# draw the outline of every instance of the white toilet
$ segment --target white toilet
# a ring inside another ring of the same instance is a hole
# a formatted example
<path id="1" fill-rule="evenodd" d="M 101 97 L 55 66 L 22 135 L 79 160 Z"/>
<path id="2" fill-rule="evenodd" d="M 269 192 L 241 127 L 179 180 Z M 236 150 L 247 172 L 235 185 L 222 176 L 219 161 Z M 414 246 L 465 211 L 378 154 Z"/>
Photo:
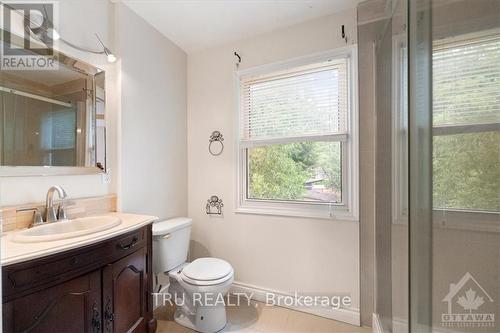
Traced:
<path id="1" fill-rule="evenodd" d="M 224 299 L 234 279 L 234 272 L 232 266 L 224 260 L 216 258 L 199 258 L 190 263 L 186 262 L 187 258 L 192 220 L 185 217 L 155 222 L 153 226 L 153 272 L 158 275 L 167 274 L 170 279 L 170 285 L 167 291 L 172 295 L 177 295 L 178 301 L 174 319 L 179 324 L 199 332 L 212 333 L 222 330 L 227 323 Z"/>

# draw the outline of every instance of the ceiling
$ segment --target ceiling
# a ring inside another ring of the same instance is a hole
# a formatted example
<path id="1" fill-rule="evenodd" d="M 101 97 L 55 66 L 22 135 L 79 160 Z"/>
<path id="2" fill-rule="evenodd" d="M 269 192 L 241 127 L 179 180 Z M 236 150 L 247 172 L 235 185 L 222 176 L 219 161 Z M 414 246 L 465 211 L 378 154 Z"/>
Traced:
<path id="1" fill-rule="evenodd" d="M 121 0 L 129 7 L 172 41 L 188 53 L 199 50 L 249 37 L 323 16 L 355 7 L 360 0 L 188 0 L 168 0 L 164 1 L 154 0 Z"/>

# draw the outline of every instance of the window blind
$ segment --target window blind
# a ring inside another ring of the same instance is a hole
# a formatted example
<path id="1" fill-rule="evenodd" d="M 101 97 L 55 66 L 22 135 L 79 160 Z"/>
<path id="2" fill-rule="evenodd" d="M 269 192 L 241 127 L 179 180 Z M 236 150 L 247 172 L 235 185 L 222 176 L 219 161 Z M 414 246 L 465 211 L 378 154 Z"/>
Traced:
<path id="1" fill-rule="evenodd" d="M 75 149 L 76 135 L 76 112 L 73 110 L 63 110 L 48 112 L 42 116 L 41 129 L 41 145 L 43 149 L 48 150 L 71 149 Z"/>
<path id="2" fill-rule="evenodd" d="M 433 53 L 433 120 L 434 126 L 443 126 L 466 125 L 494 123 L 500 123 L 500 36 L 496 35 L 479 37 L 459 41 L 435 43 Z"/>
<path id="3" fill-rule="evenodd" d="M 305 141 L 309 139 L 315 141 L 322 136 L 332 135 L 342 139 L 347 138 L 348 92 L 348 59 L 333 59 L 333 60 L 283 71 L 275 72 L 262 75 L 246 76 L 240 77 L 240 118 L 240 129 L 242 146 L 252 146 L 275 142 Z"/>

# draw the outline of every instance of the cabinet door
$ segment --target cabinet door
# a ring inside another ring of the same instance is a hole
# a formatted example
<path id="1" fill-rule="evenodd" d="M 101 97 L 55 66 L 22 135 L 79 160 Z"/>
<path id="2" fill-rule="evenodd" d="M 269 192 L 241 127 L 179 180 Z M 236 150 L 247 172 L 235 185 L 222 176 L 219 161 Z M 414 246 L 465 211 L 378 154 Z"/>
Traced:
<path id="1" fill-rule="evenodd" d="M 38 332 L 42 333 L 55 332 L 87 332 L 94 333 L 101 332 L 102 325 L 101 318 L 101 271 L 95 271 L 58 285 L 3 304 L 3 332 Z"/>
<path id="2" fill-rule="evenodd" d="M 103 310 L 104 332 L 146 332 L 146 299 L 147 295 L 146 252 L 146 248 L 143 248 L 116 262 L 105 267 L 103 271 Z"/>

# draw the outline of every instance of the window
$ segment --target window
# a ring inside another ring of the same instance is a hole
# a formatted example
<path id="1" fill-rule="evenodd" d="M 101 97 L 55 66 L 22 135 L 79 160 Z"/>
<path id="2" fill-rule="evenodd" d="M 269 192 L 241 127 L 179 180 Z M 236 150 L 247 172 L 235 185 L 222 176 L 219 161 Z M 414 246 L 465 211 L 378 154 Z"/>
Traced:
<path id="1" fill-rule="evenodd" d="M 433 47 L 433 187 L 434 221 L 441 227 L 462 228 L 489 231 L 498 231 L 498 214 L 500 208 L 500 124 L 500 36 L 498 31 L 472 35 L 466 35 L 435 41 Z M 393 223 L 406 225 L 408 214 L 408 182 L 407 89 L 407 53 L 404 36 L 394 40 L 393 77 L 393 127 L 392 131 L 393 175 Z"/>
<path id="2" fill-rule="evenodd" d="M 357 201 L 354 195 L 357 183 L 355 115 L 353 74 L 354 48 L 345 51 L 242 72 L 238 74 L 240 99 L 239 128 L 239 186 L 238 211 L 242 212 L 350 219 L 356 219 Z"/>
<path id="3" fill-rule="evenodd" d="M 499 33 L 479 36 L 463 36 L 459 38 L 443 40 L 435 43 L 433 53 L 433 200 L 435 209 L 453 209 L 479 211 L 500 211 L 500 39 Z"/>

